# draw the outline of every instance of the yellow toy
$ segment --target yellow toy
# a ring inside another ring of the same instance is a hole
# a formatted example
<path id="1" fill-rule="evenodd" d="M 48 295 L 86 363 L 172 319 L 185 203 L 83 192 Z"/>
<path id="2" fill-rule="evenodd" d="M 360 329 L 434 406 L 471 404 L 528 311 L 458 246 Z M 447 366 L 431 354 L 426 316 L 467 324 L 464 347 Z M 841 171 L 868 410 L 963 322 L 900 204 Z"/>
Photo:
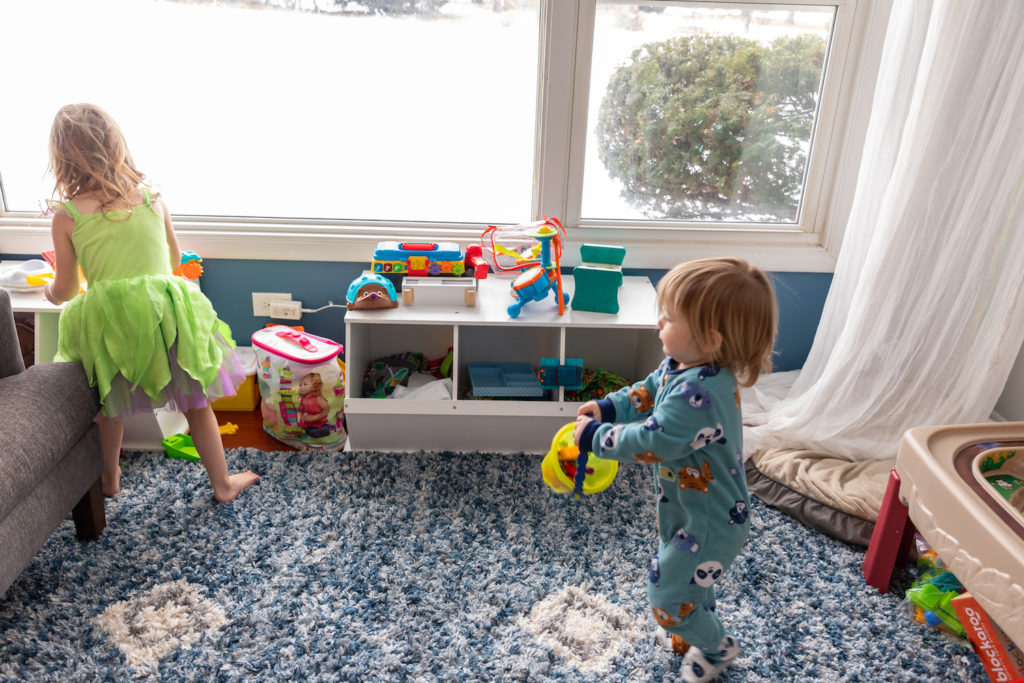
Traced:
<path id="1" fill-rule="evenodd" d="M 564 425 L 554 436 L 551 449 L 542 461 L 542 473 L 545 483 L 557 493 L 567 493 L 572 491 L 577 499 L 583 494 L 597 493 L 607 488 L 615 478 L 618 466 L 616 461 L 599 458 L 591 453 L 581 454 L 573 439 L 575 422 Z"/>
<path id="2" fill-rule="evenodd" d="M 227 422 L 226 424 L 219 426 L 219 430 L 220 434 L 225 435 L 234 435 L 238 431 L 239 427 L 235 424 L 231 422 Z"/>

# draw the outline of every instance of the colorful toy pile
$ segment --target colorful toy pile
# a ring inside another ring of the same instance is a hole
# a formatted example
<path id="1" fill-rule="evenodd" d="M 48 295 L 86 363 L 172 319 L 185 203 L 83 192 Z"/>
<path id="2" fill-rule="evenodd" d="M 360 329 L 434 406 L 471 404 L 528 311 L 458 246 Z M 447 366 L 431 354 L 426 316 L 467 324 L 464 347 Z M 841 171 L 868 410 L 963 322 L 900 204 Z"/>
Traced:
<path id="1" fill-rule="evenodd" d="M 967 592 L 955 575 L 950 572 L 920 534 L 915 534 L 915 540 L 919 555 L 918 565 L 922 575 L 906 592 L 907 603 L 913 618 L 920 623 L 970 640 L 992 681 L 1016 681 L 1024 677 L 1024 654 L 989 617 L 971 594 Z"/>

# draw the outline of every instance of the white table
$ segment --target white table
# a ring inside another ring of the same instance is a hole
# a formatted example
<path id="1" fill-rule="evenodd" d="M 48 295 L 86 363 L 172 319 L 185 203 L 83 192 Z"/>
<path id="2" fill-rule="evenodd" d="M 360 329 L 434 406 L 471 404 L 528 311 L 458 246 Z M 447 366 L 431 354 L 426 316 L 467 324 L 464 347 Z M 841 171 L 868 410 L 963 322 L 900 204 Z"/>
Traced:
<path id="1" fill-rule="evenodd" d="M 33 292 L 24 292 L 12 290 L 8 290 L 14 312 L 29 313 L 34 314 L 34 349 L 37 362 L 51 362 L 56 354 L 58 333 L 58 324 L 59 316 L 62 306 L 56 306 L 47 301 L 41 291 Z M 0 266 L 4 267 L 9 266 L 10 262 L 4 261 Z"/>

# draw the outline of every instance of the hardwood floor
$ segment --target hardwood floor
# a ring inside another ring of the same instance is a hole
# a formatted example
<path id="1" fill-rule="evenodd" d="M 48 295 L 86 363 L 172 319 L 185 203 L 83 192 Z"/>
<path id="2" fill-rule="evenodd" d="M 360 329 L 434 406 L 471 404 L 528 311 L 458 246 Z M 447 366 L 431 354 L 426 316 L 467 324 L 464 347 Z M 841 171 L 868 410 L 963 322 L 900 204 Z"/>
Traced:
<path id="1" fill-rule="evenodd" d="M 295 451 L 296 449 L 277 440 L 265 433 L 262 426 L 262 417 L 259 409 L 251 411 L 216 411 L 218 424 L 222 426 L 229 422 L 238 425 L 238 430 L 234 435 L 223 434 L 222 439 L 225 449 L 246 447 L 258 449 L 264 451 Z"/>

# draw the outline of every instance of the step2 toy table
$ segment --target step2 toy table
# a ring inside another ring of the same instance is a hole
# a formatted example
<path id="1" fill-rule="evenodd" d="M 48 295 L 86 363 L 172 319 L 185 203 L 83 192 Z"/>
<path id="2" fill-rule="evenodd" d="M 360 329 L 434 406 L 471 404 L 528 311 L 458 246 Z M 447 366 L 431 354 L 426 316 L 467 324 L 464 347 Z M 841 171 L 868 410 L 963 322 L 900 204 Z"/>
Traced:
<path id="1" fill-rule="evenodd" d="M 1024 422 L 924 427 L 911 429 L 904 435 L 863 568 L 869 584 L 886 591 L 894 563 L 904 558 L 915 526 L 957 578 L 1015 643 L 1024 643 L 1024 512 L 1021 508 L 1021 497 L 1006 487 L 1024 472 Z"/>

